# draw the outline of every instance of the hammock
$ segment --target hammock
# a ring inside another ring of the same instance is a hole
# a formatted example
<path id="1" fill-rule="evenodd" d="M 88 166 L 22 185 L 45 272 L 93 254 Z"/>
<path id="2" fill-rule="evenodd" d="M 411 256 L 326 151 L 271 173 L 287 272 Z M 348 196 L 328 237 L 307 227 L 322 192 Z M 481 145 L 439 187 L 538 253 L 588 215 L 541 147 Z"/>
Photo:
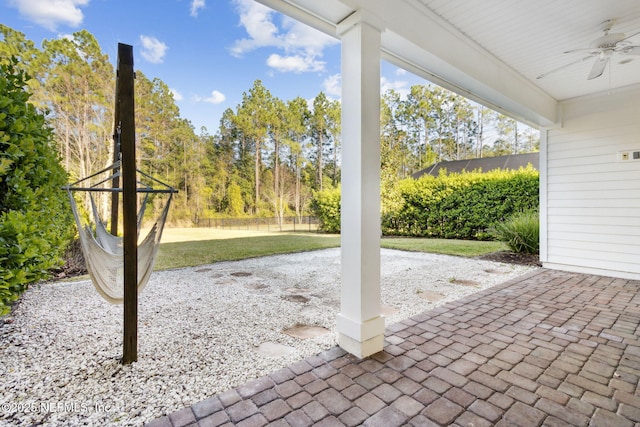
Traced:
<path id="1" fill-rule="evenodd" d="M 81 246 L 87 269 L 95 288 L 104 299 L 113 304 L 123 303 L 124 297 L 124 271 L 123 238 L 111 235 L 107 230 L 105 223 L 100 216 L 93 196 L 93 192 L 118 192 L 122 189 L 99 187 L 104 183 L 120 177 L 120 162 L 118 161 L 104 170 L 64 187 L 69 196 L 72 210 L 78 230 Z M 145 194 L 137 215 L 137 225 L 138 241 L 140 237 L 141 225 L 150 193 L 168 193 L 169 195 L 165 205 L 155 222 L 142 241 L 138 243 L 137 276 L 137 288 L 138 294 L 144 289 L 151 275 L 155 262 L 156 256 L 172 198 L 176 190 L 138 170 L 137 172 L 155 183 L 162 185 L 165 189 L 155 189 L 151 186 L 138 181 L 139 187 L 137 191 Z M 93 225 L 84 220 L 80 214 L 73 195 L 73 191 L 88 191 L 94 223 Z M 88 187 L 78 187 L 78 185 L 108 171 L 117 171 L 110 176 Z"/>

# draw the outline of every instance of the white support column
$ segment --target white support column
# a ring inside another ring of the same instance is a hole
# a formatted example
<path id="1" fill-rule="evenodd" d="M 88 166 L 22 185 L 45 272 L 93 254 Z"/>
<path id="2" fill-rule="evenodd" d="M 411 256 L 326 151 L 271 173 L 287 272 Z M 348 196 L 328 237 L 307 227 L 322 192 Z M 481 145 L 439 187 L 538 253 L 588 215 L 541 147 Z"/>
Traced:
<path id="1" fill-rule="evenodd" d="M 381 24 L 372 16 L 366 16 L 360 10 L 338 25 L 338 33 L 342 41 L 341 65 L 342 77 L 342 126 L 341 263 L 342 269 L 341 310 L 337 318 L 337 330 L 339 334 L 339 346 L 360 359 L 383 350 L 385 323 L 380 314 L 380 237 L 381 233 L 380 220 L 380 63 Z"/>

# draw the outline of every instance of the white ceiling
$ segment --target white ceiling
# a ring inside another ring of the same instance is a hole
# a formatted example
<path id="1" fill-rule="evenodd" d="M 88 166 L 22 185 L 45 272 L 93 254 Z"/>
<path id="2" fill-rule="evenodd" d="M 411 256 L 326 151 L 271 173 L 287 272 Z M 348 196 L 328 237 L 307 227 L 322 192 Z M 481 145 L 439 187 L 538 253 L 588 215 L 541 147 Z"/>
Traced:
<path id="1" fill-rule="evenodd" d="M 602 35 L 602 23 L 613 18 L 617 21 L 611 32 L 632 34 L 640 32 L 640 0 L 257 0 L 266 5 L 335 36 L 337 24 L 357 10 L 364 9 L 381 20 L 386 27 L 382 37 L 383 57 L 428 79 L 532 124 L 549 125 L 556 119 L 555 112 L 557 101 L 593 94 L 640 83 L 640 57 L 616 53 L 601 78 L 586 80 L 595 59 L 578 61 L 589 54 L 564 52 L 588 47 L 591 42 Z M 576 63 L 539 79 L 535 77 L 576 61 Z M 640 47 L 640 33 L 628 40 Z"/>
<path id="2" fill-rule="evenodd" d="M 611 31 L 628 35 L 640 32 L 640 0 L 495 0 L 487 1 L 449 0 L 418 0 L 425 6 L 493 55 L 558 100 L 562 100 L 624 86 L 640 83 L 640 56 L 616 54 L 601 77 L 588 81 L 587 77 L 594 61 L 592 58 L 572 65 L 538 80 L 537 76 L 586 57 L 585 52 L 563 53 L 571 50 L 588 47 L 590 42 L 603 35 L 601 23 L 610 19 L 618 20 Z M 640 33 L 629 40 L 640 47 Z M 632 60 L 624 65 L 619 63 L 623 60 Z"/>

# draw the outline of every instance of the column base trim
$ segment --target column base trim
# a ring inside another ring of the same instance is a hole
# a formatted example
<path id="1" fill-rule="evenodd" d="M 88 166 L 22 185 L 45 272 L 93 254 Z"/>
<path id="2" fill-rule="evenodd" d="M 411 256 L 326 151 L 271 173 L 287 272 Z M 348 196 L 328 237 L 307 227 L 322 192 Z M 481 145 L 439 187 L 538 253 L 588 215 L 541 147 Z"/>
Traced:
<path id="1" fill-rule="evenodd" d="M 380 316 L 361 322 L 355 321 L 339 313 L 336 320 L 336 328 L 339 334 L 339 344 L 341 348 L 359 358 L 363 358 L 376 353 L 382 351 L 384 346 L 385 319 Z"/>
<path id="2" fill-rule="evenodd" d="M 344 334 L 358 341 L 362 342 L 379 335 L 384 335 L 385 327 L 385 320 L 381 315 L 365 321 L 352 320 L 341 313 L 338 313 L 336 320 L 336 328 L 339 333 Z"/>
<path id="3" fill-rule="evenodd" d="M 339 333 L 338 344 L 344 350 L 361 359 L 382 351 L 384 347 L 384 334 L 376 336 L 362 342 L 354 339 L 344 334 Z"/>

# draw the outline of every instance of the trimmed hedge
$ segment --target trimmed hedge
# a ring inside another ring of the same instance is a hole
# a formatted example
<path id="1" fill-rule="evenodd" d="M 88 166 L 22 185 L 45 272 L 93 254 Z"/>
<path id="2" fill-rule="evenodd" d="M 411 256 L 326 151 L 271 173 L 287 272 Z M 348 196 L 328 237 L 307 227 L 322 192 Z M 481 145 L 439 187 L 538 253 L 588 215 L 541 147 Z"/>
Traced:
<path id="1" fill-rule="evenodd" d="M 393 197 L 402 201 L 396 208 L 385 210 L 381 220 L 383 234 L 420 237 L 490 240 L 493 236 L 490 230 L 510 217 L 515 213 L 538 208 L 539 202 L 539 173 L 530 167 L 515 171 L 467 172 L 459 174 L 441 175 L 437 177 L 424 176 L 417 180 L 407 179 L 400 181 L 395 189 L 400 197 Z M 332 190 L 315 193 L 314 201 L 314 212 L 320 218 L 324 230 L 338 232 L 340 225 L 340 194 Z"/>
<path id="2" fill-rule="evenodd" d="M 0 66 L 0 315 L 9 312 L 11 302 L 16 300 L 29 284 L 48 276 L 48 270 L 62 263 L 62 256 L 73 234 L 73 220 L 66 196 L 60 188 L 66 183 L 67 177 L 54 148 L 52 130 L 46 125 L 44 117 L 28 102 L 30 95 L 24 90 L 28 77 L 25 73 L 16 69 L 14 64 Z"/>
<path id="3" fill-rule="evenodd" d="M 489 230 L 517 212 L 537 208 L 539 204 L 539 174 L 534 168 L 528 168 L 515 171 L 493 171 L 486 173 L 475 172 L 437 176 L 424 176 L 417 180 L 402 180 L 398 188 L 404 203 L 399 210 L 384 215 L 382 219 L 382 229 L 385 234 L 424 237 L 486 240 L 493 238 Z"/>

